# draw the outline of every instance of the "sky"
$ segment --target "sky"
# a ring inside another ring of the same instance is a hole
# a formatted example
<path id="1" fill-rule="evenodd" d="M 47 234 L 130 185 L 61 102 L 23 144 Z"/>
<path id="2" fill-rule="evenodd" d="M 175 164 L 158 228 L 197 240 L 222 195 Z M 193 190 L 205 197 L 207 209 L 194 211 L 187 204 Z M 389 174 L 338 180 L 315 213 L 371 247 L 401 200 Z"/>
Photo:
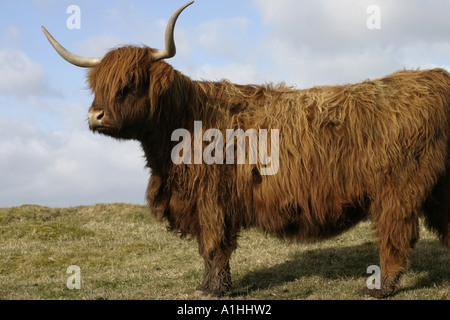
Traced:
<path id="1" fill-rule="evenodd" d="M 134 44 L 160 48 L 164 47 L 164 31 L 170 15 L 188 0 L 69 0 L 6 0 L 0 2 L 0 207 L 36 204 L 53 207 L 64 207 L 119 202 L 145 204 L 145 190 L 151 172 L 145 167 L 144 154 L 137 142 L 116 140 L 89 132 L 87 114 L 93 98 L 86 84 L 86 69 L 78 68 L 61 59 L 47 41 L 40 28 L 43 24 L 62 45 L 74 53 L 84 56 L 102 56 L 109 50 L 123 45 Z M 301 89 L 318 85 L 343 84 L 381 77 L 402 69 L 425 69 L 439 67 L 450 70 L 450 1 L 391 0 L 196 0 L 194 4 L 186 9 L 178 20 L 175 32 L 177 55 L 166 62 L 194 80 L 228 80 L 242 84 L 284 83 Z"/>

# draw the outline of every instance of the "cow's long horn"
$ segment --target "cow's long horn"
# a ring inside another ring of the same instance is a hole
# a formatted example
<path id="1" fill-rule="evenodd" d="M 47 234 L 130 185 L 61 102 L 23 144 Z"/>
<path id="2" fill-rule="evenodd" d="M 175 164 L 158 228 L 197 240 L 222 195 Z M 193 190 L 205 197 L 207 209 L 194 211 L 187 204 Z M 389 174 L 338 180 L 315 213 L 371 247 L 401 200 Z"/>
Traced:
<path id="1" fill-rule="evenodd" d="M 97 65 L 101 62 L 102 58 L 96 58 L 84 57 L 76 55 L 72 53 L 67 50 L 55 40 L 51 34 L 46 30 L 44 26 L 41 26 L 42 29 L 47 38 L 50 43 L 62 58 L 63 58 L 70 63 L 77 66 L 82 67 L 93 67 Z"/>
<path id="2" fill-rule="evenodd" d="M 154 55 L 153 60 L 154 61 L 171 58 L 175 56 L 176 52 L 176 48 L 174 40 L 174 28 L 178 17 L 185 8 L 195 2 L 193 1 L 187 3 L 178 9 L 171 17 L 166 28 L 165 37 L 165 49 L 159 51 Z"/>

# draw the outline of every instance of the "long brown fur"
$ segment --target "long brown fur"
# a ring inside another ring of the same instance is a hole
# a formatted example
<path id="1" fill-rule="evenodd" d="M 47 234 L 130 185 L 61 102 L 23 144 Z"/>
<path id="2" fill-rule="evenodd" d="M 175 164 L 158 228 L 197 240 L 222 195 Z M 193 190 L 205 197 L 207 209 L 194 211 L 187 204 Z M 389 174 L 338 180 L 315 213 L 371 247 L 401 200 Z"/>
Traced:
<path id="1" fill-rule="evenodd" d="M 198 240 L 200 253 L 205 261 L 204 281 L 198 288 L 203 295 L 220 296 L 231 286 L 229 259 L 236 247 L 239 230 L 246 227 L 256 227 L 280 237 L 305 241 L 325 239 L 341 233 L 367 217 L 372 220 L 379 245 L 383 287 L 379 290 L 368 290 L 370 294 L 381 297 L 394 293 L 400 274 L 408 268 L 410 252 L 419 236 L 418 217 L 423 213 L 430 228 L 435 231 L 446 246 L 450 249 L 450 150 L 450 75 L 445 70 L 401 71 L 380 79 L 339 86 L 324 86 L 301 90 L 283 86 L 238 85 L 228 82 L 193 81 L 162 61 L 152 62 L 153 49 L 145 47 L 126 47 L 113 50 L 106 55 L 100 65 L 90 70 L 88 82 L 96 96 L 92 108 L 106 110 L 104 122 L 108 127 L 99 132 L 118 138 L 136 139 L 141 142 L 151 173 L 147 191 L 147 200 L 152 212 L 157 218 L 168 221 L 170 228 L 183 236 L 190 235 Z M 171 133 L 178 128 L 186 128 L 194 138 L 194 121 L 202 121 L 203 129 L 260 129 L 279 129 L 279 172 L 274 175 L 261 175 L 262 164 L 226 165 L 173 164 L 170 157 L 172 148 L 179 142 L 171 141 Z"/>

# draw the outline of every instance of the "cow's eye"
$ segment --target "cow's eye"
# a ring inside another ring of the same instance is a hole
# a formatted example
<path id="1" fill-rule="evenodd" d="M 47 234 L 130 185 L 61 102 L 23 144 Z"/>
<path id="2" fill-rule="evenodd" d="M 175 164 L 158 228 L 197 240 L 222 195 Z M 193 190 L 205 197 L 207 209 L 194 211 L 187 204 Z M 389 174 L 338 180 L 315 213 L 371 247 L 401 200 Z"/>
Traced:
<path id="1" fill-rule="evenodd" d="M 134 88 L 127 86 L 125 87 L 121 90 L 118 93 L 118 97 L 124 98 L 128 95 L 132 94 L 134 92 Z"/>

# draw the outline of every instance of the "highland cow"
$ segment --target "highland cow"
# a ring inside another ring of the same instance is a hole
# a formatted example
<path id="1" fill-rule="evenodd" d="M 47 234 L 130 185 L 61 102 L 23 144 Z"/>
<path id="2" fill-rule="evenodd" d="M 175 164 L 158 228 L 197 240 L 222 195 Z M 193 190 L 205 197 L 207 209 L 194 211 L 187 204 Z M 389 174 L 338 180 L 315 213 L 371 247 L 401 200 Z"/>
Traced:
<path id="1" fill-rule="evenodd" d="M 397 291 L 399 277 L 408 267 L 411 251 L 419 237 L 419 216 L 424 215 L 427 226 L 435 232 L 446 247 L 450 249 L 450 74 L 441 69 L 417 71 L 401 71 L 382 78 L 355 84 L 317 87 L 301 90 L 281 85 L 239 85 L 228 82 L 193 81 L 162 60 L 175 56 L 174 27 L 178 16 L 192 1 L 174 13 L 166 30 L 166 49 L 158 50 L 147 47 L 126 46 L 111 50 L 102 58 L 84 58 L 68 52 L 43 28 L 48 39 L 60 55 L 72 64 L 89 68 L 88 83 L 95 96 L 89 112 L 89 124 L 92 131 L 120 139 L 134 139 L 140 141 L 151 173 L 146 196 L 153 215 L 168 222 L 169 228 L 183 236 L 189 235 L 196 239 L 205 265 L 204 279 L 195 293 L 207 296 L 221 296 L 231 287 L 229 259 L 237 245 L 238 234 L 242 228 L 255 227 L 282 238 L 304 241 L 326 239 L 342 233 L 366 218 L 372 220 L 379 247 L 382 284 L 381 289 L 365 290 L 371 295 L 382 298 Z M 243 164 L 172 163 L 171 152 L 179 142 L 171 140 L 172 132 L 181 128 L 188 130 L 194 140 L 194 121 L 201 121 L 203 129 L 216 128 L 225 135 L 227 129 L 279 130 L 279 145 L 267 145 L 269 152 L 277 147 L 279 154 L 279 169 L 275 175 L 261 175 L 264 165 L 259 161 Z"/>

